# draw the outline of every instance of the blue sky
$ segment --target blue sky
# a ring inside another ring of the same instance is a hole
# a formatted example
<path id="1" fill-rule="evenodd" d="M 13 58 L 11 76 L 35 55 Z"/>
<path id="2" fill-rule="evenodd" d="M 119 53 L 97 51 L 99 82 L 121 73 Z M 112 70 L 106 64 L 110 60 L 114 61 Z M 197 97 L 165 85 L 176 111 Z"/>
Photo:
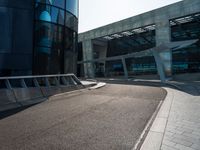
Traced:
<path id="1" fill-rule="evenodd" d="M 79 33 L 87 31 L 95 28 L 127 18 L 136 15 L 164 6 L 177 2 L 182 1 L 180 0 L 79 0 Z"/>

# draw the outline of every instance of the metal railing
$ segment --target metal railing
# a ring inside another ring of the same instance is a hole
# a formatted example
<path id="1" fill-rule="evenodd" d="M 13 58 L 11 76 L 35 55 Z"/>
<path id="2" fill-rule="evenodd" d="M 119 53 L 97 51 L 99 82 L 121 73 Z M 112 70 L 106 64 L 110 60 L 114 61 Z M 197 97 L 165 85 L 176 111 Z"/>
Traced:
<path id="1" fill-rule="evenodd" d="M 58 75 L 47 75 L 31 76 L 27 76 L 5 77 L 0 77 L 0 112 L 21 107 L 23 106 L 27 106 L 35 104 L 42 102 L 46 100 L 50 97 L 54 95 L 71 91 L 81 89 L 85 87 L 74 74 L 60 74 Z"/>
<path id="2" fill-rule="evenodd" d="M 58 75 L 46 75 L 28 76 L 24 76 L 6 77 L 0 77 L 0 88 L 2 89 L 7 88 L 5 89 L 20 88 L 39 87 L 43 87 L 60 86 L 67 86 L 82 85 L 82 84 L 77 77 L 73 74 L 60 74 Z"/>

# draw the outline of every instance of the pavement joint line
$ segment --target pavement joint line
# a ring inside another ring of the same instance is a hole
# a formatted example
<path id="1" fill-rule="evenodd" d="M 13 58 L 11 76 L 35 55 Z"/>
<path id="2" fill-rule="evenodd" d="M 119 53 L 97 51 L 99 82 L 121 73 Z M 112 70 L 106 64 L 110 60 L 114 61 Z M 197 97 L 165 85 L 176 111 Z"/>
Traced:
<path id="1" fill-rule="evenodd" d="M 162 102 L 161 100 L 153 114 L 149 120 L 142 133 L 138 139 L 133 149 L 131 150 L 139 150 L 140 149 L 142 145 L 145 140 L 146 136 L 147 136 L 154 121 L 163 103 L 163 99 Z"/>

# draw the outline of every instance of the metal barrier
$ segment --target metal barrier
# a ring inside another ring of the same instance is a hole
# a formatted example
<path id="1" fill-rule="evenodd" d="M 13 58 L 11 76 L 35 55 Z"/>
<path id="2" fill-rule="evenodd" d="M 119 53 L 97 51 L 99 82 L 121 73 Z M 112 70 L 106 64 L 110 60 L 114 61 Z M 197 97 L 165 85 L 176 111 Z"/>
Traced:
<path id="1" fill-rule="evenodd" d="M 0 77 L 0 111 L 4 111 L 10 109 L 18 107 L 25 106 L 38 103 L 48 99 L 48 97 L 53 95 L 78 89 L 84 88 L 84 87 L 77 77 L 73 74 L 64 74 L 60 75 L 49 75 L 33 76 L 29 76 L 7 77 Z"/>

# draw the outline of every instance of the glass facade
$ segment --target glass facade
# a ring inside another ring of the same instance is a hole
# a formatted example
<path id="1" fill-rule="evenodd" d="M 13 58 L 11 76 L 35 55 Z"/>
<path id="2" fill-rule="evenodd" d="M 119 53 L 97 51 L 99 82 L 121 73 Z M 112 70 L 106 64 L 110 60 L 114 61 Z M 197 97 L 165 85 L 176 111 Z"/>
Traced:
<path id="1" fill-rule="evenodd" d="M 139 52 L 150 48 L 155 47 L 155 30 L 145 30 L 141 33 L 138 33 L 134 32 L 134 34 L 128 36 L 124 36 L 119 38 L 109 40 L 108 42 L 107 57 L 119 56 L 122 55 L 130 53 Z M 129 76 L 140 75 L 144 75 L 155 74 L 157 73 L 156 64 L 153 56 L 146 56 L 139 58 L 132 58 L 126 59 L 126 64 Z M 118 61 L 110 61 L 106 62 L 106 66 L 105 68 L 106 72 L 106 76 L 123 76 L 124 74 L 123 65 L 121 61 L 120 60 Z"/>
<path id="2" fill-rule="evenodd" d="M 180 18 L 174 19 L 170 21 L 171 25 L 171 37 L 172 41 L 181 41 L 195 39 L 199 39 L 199 41 L 197 43 L 190 46 L 186 48 L 178 50 L 172 52 L 173 61 L 172 62 L 173 74 L 188 73 L 193 73 L 200 72 L 200 27 L 199 29 L 200 24 L 199 19 L 200 21 L 200 14 L 192 14 L 194 15 L 187 16 Z"/>
<path id="3" fill-rule="evenodd" d="M 31 0 L 14 0 L 16 1 L 10 0 L 0 0 L 0 77 L 3 76 L 18 76 L 31 75 L 32 73 L 32 67 L 33 37 L 33 1 Z"/>
<path id="4" fill-rule="evenodd" d="M 71 65 L 71 63 L 76 63 L 77 51 L 77 40 L 78 20 L 77 15 L 78 17 L 78 1 L 64 0 L 35 0 L 35 15 L 34 40 L 34 74 L 48 74 L 71 73 L 75 73 L 75 65 Z"/>

